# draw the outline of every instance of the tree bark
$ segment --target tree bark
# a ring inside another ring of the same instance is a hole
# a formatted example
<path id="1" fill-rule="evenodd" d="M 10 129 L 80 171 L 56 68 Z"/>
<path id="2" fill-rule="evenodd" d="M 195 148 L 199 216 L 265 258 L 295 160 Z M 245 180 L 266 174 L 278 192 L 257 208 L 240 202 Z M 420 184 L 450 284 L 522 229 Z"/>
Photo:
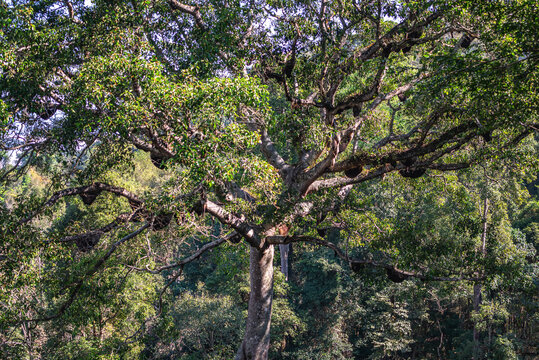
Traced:
<path id="1" fill-rule="evenodd" d="M 236 355 L 236 360 L 264 360 L 268 359 L 270 340 L 270 329 L 272 309 L 273 289 L 273 270 L 274 248 L 272 244 L 261 250 L 251 247 L 250 254 L 250 295 L 246 328 L 244 338 Z"/>

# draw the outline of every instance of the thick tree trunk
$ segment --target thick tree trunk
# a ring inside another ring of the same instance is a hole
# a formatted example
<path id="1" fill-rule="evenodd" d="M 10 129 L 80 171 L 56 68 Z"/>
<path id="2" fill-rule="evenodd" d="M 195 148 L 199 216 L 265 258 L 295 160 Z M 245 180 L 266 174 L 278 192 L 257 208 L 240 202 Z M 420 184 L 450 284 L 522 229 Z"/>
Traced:
<path id="1" fill-rule="evenodd" d="M 242 343 L 236 355 L 236 360 L 266 360 L 268 356 L 270 344 L 270 327 L 272 310 L 273 288 L 273 268 L 274 248 L 272 245 L 267 248 L 260 250 L 251 247 L 250 254 L 250 296 L 248 308 L 248 314 L 245 335 Z"/>

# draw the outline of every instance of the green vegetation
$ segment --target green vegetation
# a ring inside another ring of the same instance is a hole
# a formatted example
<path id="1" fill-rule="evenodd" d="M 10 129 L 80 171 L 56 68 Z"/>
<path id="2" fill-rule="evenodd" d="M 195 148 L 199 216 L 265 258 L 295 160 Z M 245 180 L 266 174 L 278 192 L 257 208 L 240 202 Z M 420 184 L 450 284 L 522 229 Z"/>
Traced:
<path id="1" fill-rule="evenodd" d="M 189 1 L 0 1 L 0 359 L 527 359 L 538 357 L 539 339 L 537 250 L 539 237 L 538 152 L 539 10 L 535 0 L 428 1 Z"/>

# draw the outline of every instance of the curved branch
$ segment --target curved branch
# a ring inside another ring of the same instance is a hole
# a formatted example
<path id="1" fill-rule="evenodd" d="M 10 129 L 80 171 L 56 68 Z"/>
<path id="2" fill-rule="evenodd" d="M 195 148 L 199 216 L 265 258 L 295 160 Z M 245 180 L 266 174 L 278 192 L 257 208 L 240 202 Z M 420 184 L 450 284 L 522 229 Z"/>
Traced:
<path id="1" fill-rule="evenodd" d="M 138 196 L 122 188 L 103 183 L 96 182 L 96 183 L 90 185 L 73 188 L 70 188 L 59 191 L 52 195 L 49 199 L 30 215 L 19 222 L 19 224 L 25 224 L 31 220 L 41 212 L 45 208 L 53 205 L 63 197 L 85 194 L 91 194 L 102 191 L 107 191 L 116 195 L 125 197 L 130 203 L 137 207 L 141 206 L 143 202 Z"/>
<path id="2" fill-rule="evenodd" d="M 353 139 L 357 130 L 368 116 L 368 112 L 362 116 L 356 118 L 352 125 L 334 135 L 331 141 L 331 148 L 328 155 L 309 170 L 303 174 L 303 178 L 305 179 L 299 187 L 301 195 L 305 195 L 313 190 L 313 186 L 317 179 L 327 172 L 338 172 L 346 170 L 347 168 L 342 168 L 343 161 L 336 163 L 338 156 L 344 152 Z M 414 80 L 387 93 L 378 95 L 369 105 L 368 111 L 374 111 L 381 103 L 401 94 L 409 90 L 419 82 L 431 76 L 429 73 L 424 73 Z M 355 103 L 345 103 L 334 108 L 340 110 L 344 110 L 353 107 Z M 348 168 L 364 164 L 347 164 Z M 372 157 L 373 161 L 376 161 L 376 157 Z M 364 162 L 365 158 L 359 161 Z"/>
<path id="3" fill-rule="evenodd" d="M 169 4 L 172 9 L 180 11 L 193 17 L 198 27 L 203 30 L 206 30 L 206 25 L 203 20 L 198 6 L 192 6 L 181 3 L 179 1 L 175 0 L 169 0 Z"/>
<path id="4" fill-rule="evenodd" d="M 352 57 L 349 61 L 342 66 L 342 70 L 345 71 L 354 64 L 368 60 L 376 57 L 377 52 L 386 46 L 392 46 L 397 44 L 391 41 L 402 32 L 410 33 L 425 27 L 430 24 L 443 15 L 443 11 L 436 11 L 430 15 L 423 21 L 417 23 L 411 27 L 408 26 L 409 18 L 396 25 L 380 38 L 371 45 L 363 49 Z"/>
<path id="5" fill-rule="evenodd" d="M 382 163 L 378 167 L 354 178 L 343 177 L 339 177 L 316 181 L 311 184 L 306 193 L 318 191 L 323 189 L 339 187 L 360 183 L 380 177 L 384 176 L 384 174 L 399 170 L 404 170 L 408 167 L 399 163 L 415 156 L 424 155 L 423 151 L 414 152 L 417 149 L 414 149 L 395 154 L 378 159 L 370 159 L 374 163 Z M 466 163 L 460 163 L 446 164 L 434 163 L 434 161 L 449 153 L 455 151 L 468 141 L 474 135 L 468 135 L 456 143 L 456 144 L 441 151 L 434 153 L 435 149 L 434 147 L 432 156 L 424 161 L 418 162 L 414 164 L 414 168 L 421 169 L 428 168 L 443 171 L 452 171 L 466 168 L 472 165 L 472 162 Z M 333 171 L 342 171 L 356 165 L 352 165 L 344 166 L 345 161 L 337 166 Z M 357 160 L 353 160 L 352 163 L 357 162 Z"/>
<path id="6" fill-rule="evenodd" d="M 68 236 L 61 239 L 57 240 L 57 242 L 67 243 L 72 242 L 76 242 L 81 250 L 86 250 L 92 248 L 103 235 L 117 228 L 121 224 L 130 221 L 136 213 L 136 211 L 133 213 L 123 213 L 117 216 L 113 221 L 106 225 L 98 229 L 90 231 L 85 233 L 74 235 Z M 52 242 L 51 240 L 46 242 Z"/>
<path id="7" fill-rule="evenodd" d="M 405 166 L 390 167 L 392 166 L 380 166 L 380 167 L 363 175 L 360 175 L 354 178 L 341 177 L 337 177 L 329 179 L 321 180 L 316 181 L 311 184 L 305 193 L 306 194 L 324 189 L 330 188 L 341 187 L 349 185 L 356 184 L 370 180 L 380 177 L 386 173 L 396 170 L 403 169 Z"/>
<path id="8" fill-rule="evenodd" d="M 424 281 L 462 281 L 460 280 L 475 281 L 482 280 L 486 277 L 468 277 L 463 275 L 456 277 L 446 277 L 430 276 L 415 272 L 407 271 L 398 268 L 393 265 L 372 260 L 365 260 L 353 258 L 349 256 L 339 247 L 334 243 L 311 236 L 292 236 L 273 236 L 266 238 L 266 242 L 270 244 L 287 244 L 297 242 L 308 242 L 327 247 L 333 250 L 338 257 L 349 263 L 352 267 L 360 265 L 369 265 L 375 267 L 385 268 L 389 277 L 396 282 L 400 282 L 407 278 L 414 277 Z"/>
<path id="9" fill-rule="evenodd" d="M 24 153 L 20 156 L 19 157 L 16 163 L 8 170 L 3 173 L 0 177 L 0 182 L 9 181 L 10 179 L 9 175 L 15 170 L 17 170 L 15 177 L 15 179 L 19 177 L 22 171 L 23 171 L 30 165 L 35 153 L 36 148 L 27 148 Z M 25 163 L 21 166 L 19 166 L 21 163 L 27 156 L 29 156 L 28 157 Z"/>
<path id="10" fill-rule="evenodd" d="M 205 252 L 219 246 L 225 242 L 239 235 L 235 232 L 233 232 L 226 236 L 205 244 L 199 249 L 190 255 L 175 263 L 170 264 L 157 268 L 153 269 L 145 268 L 140 268 L 128 265 L 125 265 L 131 269 L 142 272 L 147 272 L 153 274 L 158 274 L 166 270 L 168 270 L 182 267 L 187 264 L 199 258 Z"/>

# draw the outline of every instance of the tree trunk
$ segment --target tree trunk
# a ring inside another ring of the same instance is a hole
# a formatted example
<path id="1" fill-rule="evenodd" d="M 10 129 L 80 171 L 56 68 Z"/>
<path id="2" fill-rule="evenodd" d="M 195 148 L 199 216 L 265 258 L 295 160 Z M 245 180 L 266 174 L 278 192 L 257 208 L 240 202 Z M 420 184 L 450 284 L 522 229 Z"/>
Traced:
<path id="1" fill-rule="evenodd" d="M 473 333 L 473 360 L 480 360 L 480 333 L 478 329 L 476 324 L 474 322 Z M 474 293 L 473 298 L 473 308 L 474 312 L 479 313 L 480 309 L 481 301 L 481 283 L 475 283 L 473 289 Z"/>
<path id="2" fill-rule="evenodd" d="M 488 220 L 487 216 L 489 208 L 488 197 L 485 197 L 483 207 L 483 226 L 481 238 L 481 242 L 480 253 L 483 259 L 486 255 L 486 243 Z M 481 358 L 480 337 L 480 333 L 477 328 L 477 324 L 474 323 L 473 332 L 473 360 L 477 360 Z M 474 291 L 473 300 L 473 308 L 474 312 L 479 313 L 482 300 L 481 292 L 482 290 L 482 285 L 480 281 L 479 281 L 474 284 L 473 291 Z"/>
<path id="3" fill-rule="evenodd" d="M 270 327 L 272 310 L 273 288 L 273 269 L 274 247 L 271 245 L 262 251 L 252 247 L 250 251 L 250 295 L 246 328 L 244 338 L 236 355 L 236 360 L 264 360 L 268 359 L 269 348 L 270 344 Z"/>
<path id="4" fill-rule="evenodd" d="M 288 281 L 289 275 L 288 264 L 289 266 L 289 254 L 290 244 L 280 244 L 279 246 L 281 265 L 281 271 L 284 275 L 285 276 L 285 280 Z"/>

